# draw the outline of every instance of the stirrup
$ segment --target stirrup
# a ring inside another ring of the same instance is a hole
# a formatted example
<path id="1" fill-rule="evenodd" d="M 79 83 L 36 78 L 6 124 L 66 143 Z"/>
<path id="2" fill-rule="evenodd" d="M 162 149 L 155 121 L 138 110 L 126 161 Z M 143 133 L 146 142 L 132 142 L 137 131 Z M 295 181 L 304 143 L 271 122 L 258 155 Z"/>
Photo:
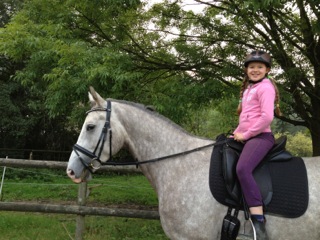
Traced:
<path id="1" fill-rule="evenodd" d="M 232 213 L 232 209 L 233 208 L 229 207 L 226 215 L 223 220 L 222 228 L 221 233 L 221 240 L 236 240 L 240 227 L 240 222 L 238 218 L 237 218 L 239 211 L 239 209 L 235 209 L 233 216 Z"/>
<path id="2" fill-rule="evenodd" d="M 263 222 L 261 222 L 255 219 L 250 219 L 251 222 L 253 227 L 253 232 L 254 240 L 259 240 L 263 239 L 264 240 L 268 240 L 269 238 L 267 232 L 265 228 L 265 221 Z"/>
<path id="3" fill-rule="evenodd" d="M 253 232 L 253 240 L 257 240 L 256 231 L 256 230 L 252 221 L 250 217 L 249 220 L 249 221 L 251 225 Z"/>

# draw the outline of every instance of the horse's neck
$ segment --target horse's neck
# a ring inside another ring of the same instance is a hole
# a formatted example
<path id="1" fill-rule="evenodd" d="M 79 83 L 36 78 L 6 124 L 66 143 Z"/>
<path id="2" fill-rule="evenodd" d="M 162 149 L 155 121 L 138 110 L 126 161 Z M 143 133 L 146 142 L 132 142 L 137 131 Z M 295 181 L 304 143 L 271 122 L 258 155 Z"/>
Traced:
<path id="1" fill-rule="evenodd" d="M 167 156 L 173 154 L 179 153 L 212 143 L 212 141 L 193 136 L 184 131 L 174 124 L 169 121 L 158 117 L 141 109 L 123 104 L 116 112 L 118 120 L 123 128 L 125 138 L 124 143 L 127 148 L 133 156 L 139 161 L 143 161 Z M 169 189 L 167 185 L 171 181 L 182 182 L 185 174 L 183 169 L 193 169 L 193 174 L 198 174 L 204 176 L 206 172 L 199 171 L 199 166 L 206 167 L 205 159 L 209 159 L 210 149 L 203 150 L 203 151 L 167 159 L 157 163 L 152 163 L 140 165 L 142 171 L 157 192 L 160 201 Z M 202 160 L 201 164 L 197 164 L 196 159 Z"/>
<path id="2" fill-rule="evenodd" d="M 191 135 L 184 131 L 168 120 L 166 120 L 147 112 L 147 110 L 140 109 L 136 107 L 124 104 L 121 104 L 121 110 L 117 112 L 119 119 L 124 127 L 126 132 L 125 144 L 133 156 L 139 160 L 145 160 L 164 156 L 181 152 L 205 145 L 209 141 Z"/>

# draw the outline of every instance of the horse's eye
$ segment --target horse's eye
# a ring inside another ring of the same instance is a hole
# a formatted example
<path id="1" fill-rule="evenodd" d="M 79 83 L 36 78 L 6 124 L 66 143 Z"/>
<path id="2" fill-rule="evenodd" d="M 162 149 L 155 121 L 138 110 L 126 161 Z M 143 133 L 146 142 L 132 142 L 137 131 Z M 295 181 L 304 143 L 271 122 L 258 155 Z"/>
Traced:
<path id="1" fill-rule="evenodd" d="M 92 124 L 88 124 L 86 128 L 87 130 L 88 131 L 93 130 L 95 127 L 96 126 Z"/>

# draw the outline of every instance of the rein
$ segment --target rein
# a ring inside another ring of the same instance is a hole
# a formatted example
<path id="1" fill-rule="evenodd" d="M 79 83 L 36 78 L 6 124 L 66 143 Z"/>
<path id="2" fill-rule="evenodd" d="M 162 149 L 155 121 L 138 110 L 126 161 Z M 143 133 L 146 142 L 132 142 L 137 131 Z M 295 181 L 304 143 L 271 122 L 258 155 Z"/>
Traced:
<path id="1" fill-rule="evenodd" d="M 87 169 L 92 173 L 96 170 L 98 170 L 102 165 L 123 166 L 136 165 L 136 167 L 143 164 L 151 163 L 169 159 L 172 158 L 185 155 L 202 150 L 202 149 L 223 144 L 227 143 L 235 140 L 228 138 L 224 140 L 206 145 L 182 152 L 177 153 L 165 156 L 147 160 L 142 161 L 130 162 L 115 162 L 111 161 L 112 159 L 112 133 L 110 120 L 111 116 L 111 103 L 108 99 L 107 104 L 107 108 L 94 108 L 88 111 L 87 114 L 91 112 L 98 111 L 106 111 L 106 121 L 101 133 L 97 144 L 94 151 L 92 152 L 81 146 L 77 144 L 73 146 L 74 153 L 75 152 L 83 165 Z M 105 140 L 109 132 L 109 151 L 110 155 L 109 159 L 105 162 L 100 159 L 104 146 Z M 86 162 L 80 155 L 79 152 L 92 159 L 90 163 Z M 100 144 L 100 147 L 98 155 L 96 155 L 96 151 L 97 151 Z"/>
<path id="2" fill-rule="evenodd" d="M 217 143 L 213 143 L 204 146 L 193 149 L 178 153 L 157 158 L 142 161 L 132 162 L 125 162 L 121 163 L 117 162 L 112 162 L 106 161 L 108 162 L 103 163 L 103 165 L 111 165 L 116 166 L 123 165 L 121 166 L 132 165 L 136 165 L 137 167 L 140 165 L 149 163 L 158 162 L 163 160 L 167 160 L 167 159 L 185 155 L 201 150 L 208 147 L 215 146 L 216 144 Z M 225 140 L 224 142 L 220 144 L 222 144 L 226 142 Z"/>
<path id="3" fill-rule="evenodd" d="M 206 145 L 196 148 L 182 152 L 177 153 L 161 157 L 147 160 L 142 161 L 130 162 L 111 162 L 108 160 L 107 162 L 103 162 L 102 165 L 124 166 L 135 165 L 137 167 L 144 164 L 157 162 L 180 156 L 186 155 L 191 153 L 196 152 L 209 147 L 220 145 L 233 141 L 235 140 L 229 138 L 221 141 Z"/>

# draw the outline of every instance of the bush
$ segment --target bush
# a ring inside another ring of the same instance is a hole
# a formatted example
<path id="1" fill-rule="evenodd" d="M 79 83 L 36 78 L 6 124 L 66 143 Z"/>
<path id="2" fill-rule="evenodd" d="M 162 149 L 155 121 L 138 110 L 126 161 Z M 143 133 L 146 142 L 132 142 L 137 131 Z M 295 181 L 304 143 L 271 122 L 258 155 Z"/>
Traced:
<path id="1" fill-rule="evenodd" d="M 277 138 L 281 136 L 282 135 L 287 135 L 288 140 L 287 141 L 286 148 L 291 154 L 295 156 L 306 157 L 311 157 L 312 155 L 312 141 L 310 137 L 306 134 L 300 131 L 292 135 L 288 133 L 280 134 L 282 133 L 276 133 L 275 136 Z"/>

